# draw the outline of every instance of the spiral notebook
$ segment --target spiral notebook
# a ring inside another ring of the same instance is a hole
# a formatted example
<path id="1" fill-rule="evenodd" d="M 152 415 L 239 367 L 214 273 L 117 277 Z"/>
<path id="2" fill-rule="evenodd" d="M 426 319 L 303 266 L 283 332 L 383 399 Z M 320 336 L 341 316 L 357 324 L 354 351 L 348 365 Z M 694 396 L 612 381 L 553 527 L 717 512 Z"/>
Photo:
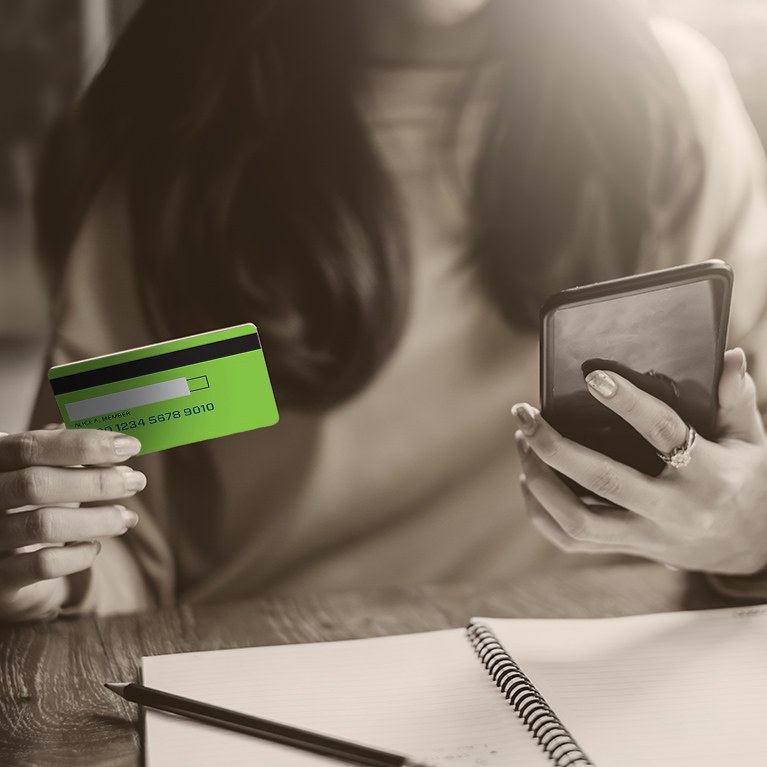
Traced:
<path id="1" fill-rule="evenodd" d="M 767 606 L 586 620 L 473 619 L 467 628 L 370 639 L 191 653 L 143 658 L 143 681 L 150 686 L 309 729 L 403 753 L 436 766 L 534 767 L 538 765 L 617 767 L 668 767 L 766 764 L 767 750 L 763 734 L 767 713 Z M 145 747 L 147 767 L 261 765 L 271 767 L 334 767 L 332 760 L 154 712 L 146 712 Z"/>

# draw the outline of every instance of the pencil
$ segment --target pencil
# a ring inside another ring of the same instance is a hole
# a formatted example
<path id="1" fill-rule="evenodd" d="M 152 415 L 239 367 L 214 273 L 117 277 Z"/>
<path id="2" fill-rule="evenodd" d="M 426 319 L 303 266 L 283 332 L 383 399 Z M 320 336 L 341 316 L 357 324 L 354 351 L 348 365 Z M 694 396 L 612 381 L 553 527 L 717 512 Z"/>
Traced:
<path id="1" fill-rule="evenodd" d="M 184 717 L 210 725 L 242 733 L 266 740 L 366 767 L 429 767 L 407 757 L 257 717 L 132 683 L 105 683 L 105 687 L 128 701 L 150 708 Z"/>

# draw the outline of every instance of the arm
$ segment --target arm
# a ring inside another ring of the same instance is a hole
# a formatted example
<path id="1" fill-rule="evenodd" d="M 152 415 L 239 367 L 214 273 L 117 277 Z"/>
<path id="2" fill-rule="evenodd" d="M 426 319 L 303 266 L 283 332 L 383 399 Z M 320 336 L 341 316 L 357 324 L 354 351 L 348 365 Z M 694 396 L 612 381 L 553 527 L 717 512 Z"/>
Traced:
<path id="1" fill-rule="evenodd" d="M 767 411 L 767 173 L 763 148 L 730 75 L 726 61 L 707 41 L 679 24 L 659 20 L 654 27 L 679 74 L 699 126 L 705 161 L 705 176 L 700 203 L 691 223 L 694 258 L 718 257 L 728 261 L 735 270 L 730 339 L 745 350 L 750 374 L 755 383 L 758 406 L 763 418 Z M 747 576 L 708 574 L 708 581 L 720 593 L 732 599 L 767 598 L 767 569 Z M 681 242 L 670 242 L 669 247 L 681 247 Z M 767 515 L 767 498 L 763 506 Z"/>
<path id="2" fill-rule="evenodd" d="M 146 480 L 142 473 L 125 466 L 123 462 L 140 448 L 138 441 L 93 430 L 74 432 L 55 429 L 28 431 L 12 435 L 0 434 L 0 552 L 0 620 L 31 620 L 54 617 L 66 606 L 79 600 L 85 591 L 86 573 L 99 553 L 100 540 L 122 535 L 137 522 L 137 514 L 113 500 L 131 496 L 144 487 Z M 89 502 L 93 505 L 85 509 L 82 502 Z"/>
<path id="3" fill-rule="evenodd" d="M 683 568 L 707 572 L 712 585 L 730 598 L 767 598 L 767 450 L 763 422 L 755 402 L 766 402 L 767 386 L 767 203 L 764 154 L 721 56 L 696 35 L 677 24 L 663 22 L 655 28 L 689 98 L 703 149 L 705 172 L 697 207 L 685 227 L 669 236 L 660 248 L 658 261 L 646 268 L 671 265 L 681 260 L 726 259 L 735 269 L 735 285 L 730 338 L 747 352 L 728 351 L 719 388 L 718 441 L 698 440 L 691 465 L 680 469 L 669 468 L 653 479 L 563 439 L 529 406 L 515 408 L 522 431 L 518 436 L 525 474 L 523 485 L 533 523 L 553 542 L 567 551 L 620 552 L 643 556 Z M 625 419 L 661 452 L 667 453 L 684 441 L 687 427 L 675 413 L 616 374 L 605 387 L 588 386 L 593 398 Z M 582 503 L 553 475 L 552 467 L 614 503 L 595 510 Z"/>
<path id="4" fill-rule="evenodd" d="M 95 201 L 73 246 L 56 298 L 54 330 L 47 367 L 145 343 L 139 308 L 134 300 L 130 272 L 130 239 L 121 197 L 111 189 L 105 189 Z M 134 496 L 119 502 L 138 515 L 139 521 L 129 532 L 118 538 L 110 536 L 100 537 L 101 552 L 81 574 L 68 578 L 71 594 L 65 608 L 66 612 L 124 612 L 172 602 L 174 591 L 172 556 L 160 526 L 151 510 L 160 504 L 159 494 L 148 501 Z M 61 421 L 48 381 L 44 379 L 40 385 L 32 419 L 33 428 Z M 160 460 L 156 455 L 131 459 L 131 465 L 142 470 L 147 477 L 160 479 Z M 104 279 L 111 279 L 121 287 L 119 291 L 105 289 Z M 127 338 L 116 337 L 115 327 L 133 335 Z M 73 459 L 71 464 L 84 463 Z"/>
<path id="5" fill-rule="evenodd" d="M 51 603 L 44 616 L 35 614 L 35 609 L 20 614 L 18 618 L 53 617 L 58 614 L 68 615 L 89 612 L 104 614 L 140 610 L 156 604 L 170 601 L 172 590 L 168 583 L 164 589 L 158 582 L 162 568 L 158 568 L 155 542 L 161 535 L 141 499 L 131 493 L 130 497 L 120 499 L 120 505 L 137 515 L 140 526 L 136 523 L 119 537 L 108 536 L 109 530 L 105 528 L 103 537 L 99 537 L 100 550 L 87 568 L 68 575 L 55 591 L 65 597 L 56 604 Z M 34 430 L 61 421 L 47 380 L 42 380 L 32 418 L 32 429 L 24 434 L 35 434 Z M 62 350 L 54 347 L 54 359 L 62 360 Z M 107 436 L 99 432 L 90 432 L 94 437 Z M 58 430 L 64 437 L 77 435 Z M 73 456 L 72 463 L 82 463 Z M 98 504 L 83 503 L 82 507 Z"/>

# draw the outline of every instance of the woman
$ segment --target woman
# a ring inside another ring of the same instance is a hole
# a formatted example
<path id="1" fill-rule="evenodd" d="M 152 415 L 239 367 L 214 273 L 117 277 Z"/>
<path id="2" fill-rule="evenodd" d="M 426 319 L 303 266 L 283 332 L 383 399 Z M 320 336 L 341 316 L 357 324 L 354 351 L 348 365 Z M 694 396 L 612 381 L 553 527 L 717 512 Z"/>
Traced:
<path id="1" fill-rule="evenodd" d="M 536 318 L 541 299 L 563 287 L 687 260 L 724 256 L 739 275 L 732 337 L 754 352 L 764 303 L 766 226 L 762 154 L 719 57 L 694 35 L 666 22 L 650 26 L 610 0 L 518 2 L 473 0 L 387 2 L 267 0 L 225 3 L 147 0 L 52 148 L 38 193 L 41 246 L 58 295 L 51 362 L 63 362 L 249 320 L 258 325 L 282 415 L 279 426 L 137 459 L 138 472 L 119 465 L 139 448 L 135 440 L 94 432 L 36 431 L 0 439 L 0 508 L 36 507 L 1 519 L 3 611 L 8 618 L 44 617 L 65 610 L 125 611 L 156 603 L 247 597 L 256 593 L 375 586 L 402 582 L 513 577 L 566 564 L 558 549 L 643 554 L 675 566 L 749 577 L 767 561 L 767 540 L 760 512 L 767 495 L 767 452 L 741 351 L 728 353 L 720 389 L 722 442 L 697 445 L 692 470 L 639 481 L 605 458 L 562 443 L 531 406 L 517 406 L 528 510 L 546 537 L 531 533 L 519 488 L 507 403 L 532 399 L 537 385 Z M 656 401 L 615 378 L 593 393 L 669 452 L 680 445 L 685 431 Z M 551 465 L 631 511 L 595 517 L 558 483 Z M 49 393 L 42 389 L 35 423 L 57 419 Z M 716 524 L 736 493 L 738 508 L 722 530 Z M 17 551 L 20 546 L 49 542 L 69 546 Z M 98 509 L 61 506 L 88 501 Z"/>

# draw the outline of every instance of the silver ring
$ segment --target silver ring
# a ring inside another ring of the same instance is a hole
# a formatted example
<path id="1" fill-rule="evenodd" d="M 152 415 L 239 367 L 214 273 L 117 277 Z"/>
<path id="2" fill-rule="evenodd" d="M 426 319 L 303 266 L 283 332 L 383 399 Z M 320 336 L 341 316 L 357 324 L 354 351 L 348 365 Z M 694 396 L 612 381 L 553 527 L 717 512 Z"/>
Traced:
<path id="1" fill-rule="evenodd" d="M 657 455 L 667 464 L 677 469 L 687 466 L 691 460 L 691 451 L 696 441 L 697 435 L 695 429 L 690 425 L 686 424 L 687 432 L 683 444 L 675 448 L 670 453 L 663 453 L 657 450 Z"/>

